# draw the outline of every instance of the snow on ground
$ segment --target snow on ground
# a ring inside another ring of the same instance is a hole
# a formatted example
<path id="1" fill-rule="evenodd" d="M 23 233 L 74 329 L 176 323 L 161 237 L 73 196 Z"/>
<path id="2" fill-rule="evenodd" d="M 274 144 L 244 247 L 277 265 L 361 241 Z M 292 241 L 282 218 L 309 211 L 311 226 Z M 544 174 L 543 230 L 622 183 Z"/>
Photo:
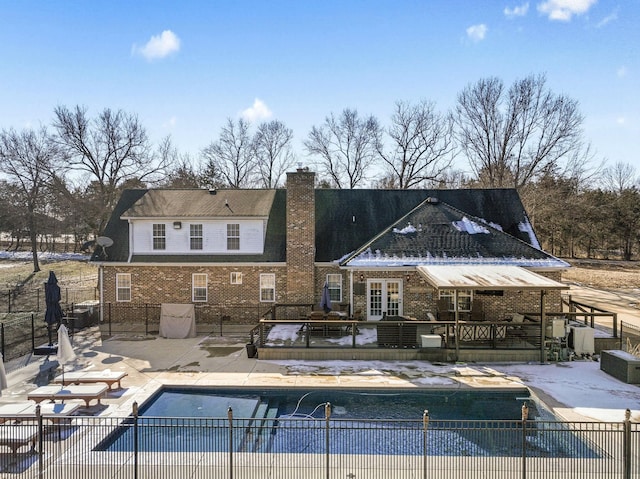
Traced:
<path id="1" fill-rule="evenodd" d="M 77 261 L 88 260 L 89 256 L 81 253 L 62 253 L 38 252 L 38 259 L 48 261 L 58 261 L 73 260 Z M 21 251 L 17 252 L 13 251 L 0 251 L 0 259 L 19 261 L 25 261 L 27 262 L 32 261 L 33 257 L 31 251 Z"/>

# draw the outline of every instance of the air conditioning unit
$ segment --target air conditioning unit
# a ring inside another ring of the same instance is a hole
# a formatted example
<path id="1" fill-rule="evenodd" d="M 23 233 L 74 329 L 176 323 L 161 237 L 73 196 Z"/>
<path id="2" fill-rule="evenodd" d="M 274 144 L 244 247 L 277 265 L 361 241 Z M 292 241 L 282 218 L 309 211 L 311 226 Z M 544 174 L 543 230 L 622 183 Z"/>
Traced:
<path id="1" fill-rule="evenodd" d="M 600 369 L 614 377 L 628 384 L 640 384 L 640 358 L 626 352 L 619 350 L 602 350 L 600 360 Z"/>

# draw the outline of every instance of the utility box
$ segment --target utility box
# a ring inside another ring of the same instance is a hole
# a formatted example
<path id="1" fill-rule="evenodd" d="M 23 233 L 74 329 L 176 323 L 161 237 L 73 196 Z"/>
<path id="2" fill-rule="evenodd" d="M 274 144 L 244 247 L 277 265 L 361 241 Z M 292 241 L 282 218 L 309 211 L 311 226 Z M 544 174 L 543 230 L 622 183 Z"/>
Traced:
<path id="1" fill-rule="evenodd" d="M 545 336 L 549 338 L 564 338 L 566 334 L 565 321 L 564 319 L 554 319 L 547 322 Z"/>
<path id="2" fill-rule="evenodd" d="M 640 358 L 626 352 L 619 350 L 605 350 L 601 352 L 600 361 L 600 369 L 614 377 L 628 384 L 640 384 Z"/>

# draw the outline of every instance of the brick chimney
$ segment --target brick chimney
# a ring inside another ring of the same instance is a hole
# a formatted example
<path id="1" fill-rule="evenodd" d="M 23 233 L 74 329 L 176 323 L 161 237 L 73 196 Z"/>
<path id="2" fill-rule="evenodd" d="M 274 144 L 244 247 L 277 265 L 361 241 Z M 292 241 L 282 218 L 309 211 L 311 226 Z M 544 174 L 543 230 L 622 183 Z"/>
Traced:
<path id="1" fill-rule="evenodd" d="M 286 222 L 287 226 L 286 235 L 287 285 L 288 296 L 286 300 L 290 303 L 314 303 L 314 294 L 315 280 L 314 275 L 315 253 L 315 173 L 310 171 L 306 168 L 299 168 L 294 172 L 287 172 L 286 195 Z"/>

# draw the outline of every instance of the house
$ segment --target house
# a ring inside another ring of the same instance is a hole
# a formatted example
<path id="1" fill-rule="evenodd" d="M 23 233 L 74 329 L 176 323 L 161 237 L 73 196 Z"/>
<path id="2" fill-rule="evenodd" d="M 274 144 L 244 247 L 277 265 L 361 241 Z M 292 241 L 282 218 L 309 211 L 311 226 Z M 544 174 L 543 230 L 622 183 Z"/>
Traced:
<path id="1" fill-rule="evenodd" d="M 123 304 L 194 303 L 198 308 L 201 322 L 224 311 L 236 321 L 256 322 L 265 311 L 278 304 L 278 319 L 301 314 L 295 305 L 319 305 L 324 283 L 328 284 L 331 300 L 352 312 L 359 310 L 368 321 L 404 314 L 423 321 L 433 317 L 444 302 L 455 318 L 472 309 L 473 302 L 482 303 L 484 316 L 498 321 L 522 311 L 561 310 L 561 272 L 569 265 L 542 250 L 515 189 L 423 190 L 347 190 L 315 189 L 315 173 L 303 168 L 287 174 L 286 189 L 252 190 L 153 189 L 124 191 L 104 232 L 112 245 L 97 248 L 92 259 L 100 268 L 102 303 Z"/>

